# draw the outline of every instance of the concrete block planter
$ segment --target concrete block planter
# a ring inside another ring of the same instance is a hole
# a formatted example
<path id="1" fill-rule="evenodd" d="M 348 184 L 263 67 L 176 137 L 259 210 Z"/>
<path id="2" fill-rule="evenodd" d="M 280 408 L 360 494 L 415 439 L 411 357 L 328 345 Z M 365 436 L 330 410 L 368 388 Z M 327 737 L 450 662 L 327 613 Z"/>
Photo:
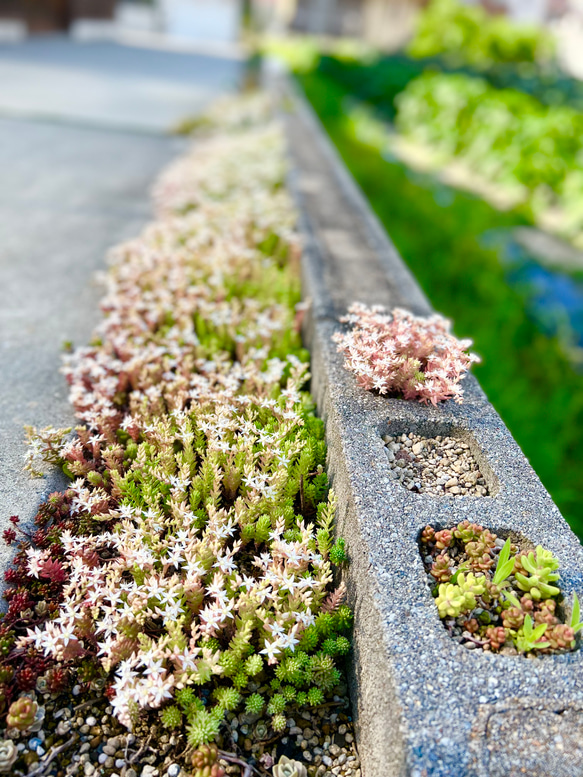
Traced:
<path id="1" fill-rule="evenodd" d="M 312 353 L 312 391 L 326 424 L 330 470 L 339 500 L 338 531 L 346 539 L 350 557 L 347 583 L 355 612 L 354 655 L 351 683 L 361 761 L 365 777 L 461 775 L 504 777 L 517 774 L 579 776 L 583 771 L 583 665 L 581 651 L 529 659 L 466 650 L 450 638 L 439 620 L 419 551 L 418 538 L 425 525 L 451 526 L 466 519 L 506 535 L 514 533 L 558 556 L 566 611 L 570 608 L 574 592 L 583 595 L 583 549 L 474 378 L 466 378 L 464 404 L 445 403 L 435 408 L 377 396 L 358 387 L 331 339 L 340 326 L 338 320 L 353 302 L 405 307 L 419 315 L 431 312 L 426 300 L 332 148 L 307 104 L 283 76 L 272 76 L 273 86 L 286 95 L 285 119 L 293 168 L 290 180 L 301 216 L 304 239 L 303 294 L 311 304 L 305 320 L 305 336 Z M 484 498 L 413 493 L 392 478 L 382 437 L 404 433 L 432 437 L 448 434 L 467 442 L 490 492 Z"/>

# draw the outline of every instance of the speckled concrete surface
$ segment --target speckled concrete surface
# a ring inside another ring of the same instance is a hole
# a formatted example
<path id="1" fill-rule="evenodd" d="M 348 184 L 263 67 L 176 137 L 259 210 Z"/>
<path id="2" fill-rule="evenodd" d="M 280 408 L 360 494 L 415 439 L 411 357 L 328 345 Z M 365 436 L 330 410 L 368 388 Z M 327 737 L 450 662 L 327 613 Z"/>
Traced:
<path id="1" fill-rule="evenodd" d="M 290 180 L 300 208 L 305 242 L 304 293 L 312 302 L 305 331 L 312 350 L 313 391 L 326 421 L 331 473 L 339 501 L 338 531 L 346 538 L 351 560 L 347 580 L 356 616 L 352 689 L 364 777 L 499 777 L 513 775 L 572 777 L 583 775 L 583 664 L 581 651 L 533 660 L 470 652 L 449 638 L 440 621 L 428 587 L 417 545 L 418 532 L 428 523 L 449 526 L 467 518 L 498 531 L 520 534 L 551 549 L 561 562 L 561 583 L 569 610 L 574 590 L 583 597 L 583 550 L 505 426 L 472 376 L 465 381 L 465 402 L 460 407 L 450 402 L 436 408 L 375 396 L 357 387 L 354 377 L 344 369 L 330 337 L 339 328 L 338 318 L 352 301 L 407 307 L 417 313 L 429 312 L 428 303 L 344 169 L 305 102 L 281 79 L 278 85 L 293 97 L 285 116 L 293 168 Z M 436 497 L 408 492 L 390 478 L 381 435 L 406 432 L 428 435 L 451 434 L 468 442 L 488 483 L 491 497 Z"/>

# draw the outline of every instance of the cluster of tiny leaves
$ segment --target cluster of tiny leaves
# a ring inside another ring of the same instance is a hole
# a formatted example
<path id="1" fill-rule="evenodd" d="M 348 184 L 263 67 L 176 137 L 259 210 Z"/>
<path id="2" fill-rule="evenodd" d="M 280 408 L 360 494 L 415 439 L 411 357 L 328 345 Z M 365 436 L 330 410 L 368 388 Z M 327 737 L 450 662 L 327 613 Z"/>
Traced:
<path id="1" fill-rule="evenodd" d="M 370 308 L 355 302 L 342 321 L 352 325 L 350 330 L 333 336 L 339 350 L 345 354 L 345 367 L 356 375 L 358 383 L 367 390 L 433 404 L 449 399 L 461 402 L 463 393 L 459 382 L 474 361 L 478 361 L 478 357 L 465 351 L 472 345 L 471 340 L 458 340 L 451 334 L 449 321 L 438 315 L 423 318 L 398 308 L 389 313 L 380 306 Z"/>
<path id="2" fill-rule="evenodd" d="M 80 425 L 74 430 L 29 430 L 31 447 L 26 466 L 37 475 L 43 462 L 58 463 L 73 481 L 65 493 L 51 498 L 59 519 L 49 541 L 22 540 L 18 558 L 18 589 L 36 591 L 45 578 L 56 588 L 50 605 L 21 624 L 14 647 L 89 683 L 97 675 L 107 679 L 107 692 L 118 719 L 131 729 L 142 712 L 159 709 L 163 724 L 171 729 L 186 724 L 189 743 L 196 747 L 215 738 L 227 710 L 269 715 L 275 731 L 283 729 L 289 705 L 321 705 L 341 680 L 338 663 L 350 648 L 351 611 L 343 603 L 344 587 L 333 587 L 334 565 L 346 561 L 344 541 L 332 539 L 335 501 L 326 478 L 323 427 L 305 390 L 308 365 L 295 323 L 295 305 L 299 302 L 298 242 L 294 232 L 294 212 L 283 184 L 285 173 L 284 139 L 277 123 L 265 120 L 265 98 L 240 99 L 228 113 L 227 126 L 215 128 L 163 174 L 154 191 L 158 218 L 141 237 L 113 250 L 102 307 L 105 315 L 91 345 L 69 355 L 64 370 Z"/>
<path id="3" fill-rule="evenodd" d="M 439 530 L 427 525 L 420 537 L 422 552 L 430 578 L 435 583 L 433 591 L 440 617 L 452 628 L 456 626 L 463 628 L 462 641 L 487 650 L 498 651 L 506 645 L 522 653 L 574 650 L 576 634 L 583 625 L 579 621 L 579 604 L 575 593 L 571 623 L 564 622 L 557 604 L 561 595 L 559 586 L 559 560 L 542 546 L 521 550 L 508 539 L 503 543 L 489 530 L 477 524 L 465 521 L 452 528 Z"/>

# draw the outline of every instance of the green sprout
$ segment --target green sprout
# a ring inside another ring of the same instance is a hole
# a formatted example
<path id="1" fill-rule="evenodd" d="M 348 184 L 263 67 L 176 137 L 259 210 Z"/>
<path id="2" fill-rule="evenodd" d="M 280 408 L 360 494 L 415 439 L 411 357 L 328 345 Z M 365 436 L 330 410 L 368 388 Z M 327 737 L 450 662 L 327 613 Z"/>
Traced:
<path id="1" fill-rule="evenodd" d="M 472 610 L 476 605 L 476 596 L 483 594 L 486 590 L 485 579 L 482 575 L 477 579 L 472 572 L 466 575 L 462 573 L 457 578 L 457 584 L 440 584 L 436 603 L 441 618 L 450 617 L 456 618 L 462 613 Z"/>
<path id="2" fill-rule="evenodd" d="M 161 721 L 164 727 L 170 729 L 176 728 L 182 723 L 182 714 L 178 707 L 174 705 L 172 705 L 161 711 L 160 715 Z"/>
<path id="3" fill-rule="evenodd" d="M 500 587 L 513 571 L 514 569 L 514 558 L 510 558 L 510 553 L 511 547 L 510 538 L 508 538 L 505 543 L 499 554 L 498 560 L 495 572 L 492 580 L 493 584 Z"/>
<path id="4" fill-rule="evenodd" d="M 580 604 L 576 591 L 573 596 L 573 605 L 571 617 L 570 625 L 574 632 L 576 633 L 583 628 L 583 622 L 580 621 Z"/>
<path id="5" fill-rule="evenodd" d="M 516 648 L 521 652 L 525 653 L 537 649 L 543 649 L 550 646 L 550 642 L 541 642 L 539 641 L 544 634 L 548 627 L 548 623 L 541 624 L 534 628 L 531 616 L 527 614 L 524 619 L 524 623 L 516 638 Z"/>
<path id="6" fill-rule="evenodd" d="M 559 563 L 552 553 L 539 545 L 536 549 L 536 554 L 532 551 L 520 558 L 521 566 L 529 573 L 528 577 L 520 572 L 515 572 L 515 578 L 520 589 L 529 593 L 536 600 L 553 597 L 560 593 L 559 588 L 550 584 L 559 579 L 559 574 L 554 571 L 559 568 Z"/>

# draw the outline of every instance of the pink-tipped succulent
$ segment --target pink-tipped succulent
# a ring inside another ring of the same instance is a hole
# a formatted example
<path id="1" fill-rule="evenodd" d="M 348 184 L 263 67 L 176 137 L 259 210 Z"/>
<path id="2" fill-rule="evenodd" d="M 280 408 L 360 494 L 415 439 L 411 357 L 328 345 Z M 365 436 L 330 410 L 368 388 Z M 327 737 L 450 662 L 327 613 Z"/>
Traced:
<path id="1" fill-rule="evenodd" d="M 14 728 L 22 732 L 27 731 L 34 723 L 38 709 L 38 705 L 36 701 L 24 695 L 12 703 L 9 709 L 6 720 L 8 729 Z"/>
<path id="2" fill-rule="evenodd" d="M 356 375 L 359 384 L 367 390 L 433 404 L 450 399 L 461 402 L 463 393 L 459 382 L 474 361 L 479 361 L 477 356 L 466 351 L 473 343 L 469 340 L 459 340 L 450 333 L 450 322 L 441 316 L 419 317 L 405 310 L 397 308 L 390 313 L 380 306 L 369 307 L 355 302 L 342 321 L 353 325 L 348 333 L 336 333 L 333 338 L 338 345 L 338 350 L 346 354 L 345 367 Z"/>

